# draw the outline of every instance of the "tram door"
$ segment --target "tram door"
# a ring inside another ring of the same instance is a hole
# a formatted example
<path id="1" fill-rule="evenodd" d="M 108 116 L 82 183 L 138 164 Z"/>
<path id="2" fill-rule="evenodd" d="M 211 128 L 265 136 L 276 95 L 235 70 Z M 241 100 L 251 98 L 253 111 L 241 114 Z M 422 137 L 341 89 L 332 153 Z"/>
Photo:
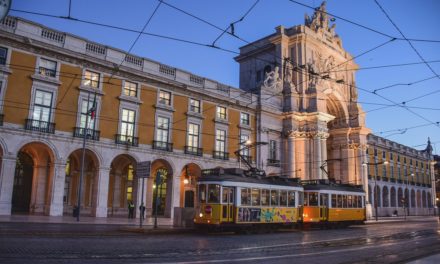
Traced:
<path id="1" fill-rule="evenodd" d="M 232 187 L 222 187 L 222 222 L 233 222 L 234 220 L 234 188 Z"/>
<path id="2" fill-rule="evenodd" d="M 320 219 L 325 220 L 329 219 L 328 218 L 328 208 L 329 198 L 328 200 L 329 195 L 324 193 L 320 193 Z"/>

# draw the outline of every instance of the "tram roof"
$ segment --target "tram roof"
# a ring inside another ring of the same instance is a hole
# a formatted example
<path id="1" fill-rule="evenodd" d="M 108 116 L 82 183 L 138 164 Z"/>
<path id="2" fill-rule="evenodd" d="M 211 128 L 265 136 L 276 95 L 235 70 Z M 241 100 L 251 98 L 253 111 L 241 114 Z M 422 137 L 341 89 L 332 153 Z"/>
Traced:
<path id="1" fill-rule="evenodd" d="M 315 191 L 324 190 L 331 190 L 340 191 L 355 192 L 364 193 L 362 186 L 358 185 L 342 184 L 327 180 L 311 180 L 309 181 L 302 181 L 302 185 L 303 185 L 305 191 L 312 191 L 317 190 Z"/>
<path id="2" fill-rule="evenodd" d="M 202 175 L 199 179 L 199 181 L 223 181 L 238 182 L 251 183 L 272 185 L 289 186 L 301 187 L 301 185 L 298 178 L 290 178 L 275 176 L 262 176 L 253 174 L 253 175 L 242 169 L 236 168 L 218 168 L 212 169 L 202 170 Z"/>

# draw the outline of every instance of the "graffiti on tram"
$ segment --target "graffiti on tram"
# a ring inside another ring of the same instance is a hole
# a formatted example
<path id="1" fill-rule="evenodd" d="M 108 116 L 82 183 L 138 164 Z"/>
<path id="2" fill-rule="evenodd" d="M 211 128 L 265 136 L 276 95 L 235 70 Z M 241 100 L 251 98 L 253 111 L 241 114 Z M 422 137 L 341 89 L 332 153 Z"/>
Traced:
<path id="1" fill-rule="evenodd" d="M 280 223 L 291 223 L 295 221 L 296 216 L 296 212 L 291 208 L 255 208 L 239 207 L 238 210 L 237 222 L 252 222 L 257 223 L 261 222 L 266 223 L 273 223 L 271 222 Z"/>

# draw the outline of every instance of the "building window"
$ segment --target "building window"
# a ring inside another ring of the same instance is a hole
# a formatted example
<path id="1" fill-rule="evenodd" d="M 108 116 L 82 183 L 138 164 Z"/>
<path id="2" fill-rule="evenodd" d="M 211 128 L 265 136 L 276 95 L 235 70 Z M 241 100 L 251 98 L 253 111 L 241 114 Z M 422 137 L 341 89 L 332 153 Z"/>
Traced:
<path id="1" fill-rule="evenodd" d="M 124 95 L 127 96 L 133 97 L 137 97 L 137 91 L 138 93 L 137 85 L 136 83 L 128 82 L 130 81 L 125 81 L 124 86 Z"/>
<path id="2" fill-rule="evenodd" d="M 190 123 L 188 129 L 188 146 L 196 148 L 198 148 L 199 144 L 199 130 L 200 126 L 198 124 L 194 124 Z"/>
<path id="3" fill-rule="evenodd" d="M 168 118 L 162 117 L 158 117 L 157 125 L 156 140 L 156 141 L 160 142 L 164 144 L 163 148 L 166 148 L 166 143 L 168 143 L 169 139 L 169 125 L 170 119 Z"/>
<path id="4" fill-rule="evenodd" d="M 57 62 L 55 61 L 45 59 L 41 58 L 39 62 L 39 70 L 38 68 L 39 74 L 49 77 L 56 77 Z"/>
<path id="5" fill-rule="evenodd" d="M 99 84 L 100 74 L 98 73 L 86 70 L 84 76 L 84 85 L 87 86 L 94 88 L 99 88 Z"/>
<path id="6" fill-rule="evenodd" d="M 393 160 L 393 153 L 388 154 L 390 155 L 390 160 Z"/>
<path id="7" fill-rule="evenodd" d="M 217 129 L 216 132 L 216 138 L 215 147 L 215 151 L 224 153 L 226 149 L 225 147 L 226 145 L 226 132 L 225 130 Z"/>
<path id="8" fill-rule="evenodd" d="M 274 140 L 270 140 L 269 145 L 269 159 L 275 161 L 273 160 L 277 160 L 277 142 Z"/>
<path id="9" fill-rule="evenodd" d="M 216 117 L 219 119 L 227 120 L 225 119 L 227 119 L 226 108 L 227 107 L 217 106 Z"/>
<path id="10" fill-rule="evenodd" d="M 129 141 L 133 142 L 134 133 L 135 127 L 135 111 L 133 110 L 126 109 L 122 109 L 121 128 L 121 133 L 120 140 L 125 142 Z"/>
<path id="11" fill-rule="evenodd" d="M 382 158 L 385 159 L 386 159 L 386 152 L 384 150 L 382 153 Z"/>
<path id="12" fill-rule="evenodd" d="M 190 99 L 190 111 L 193 112 L 197 113 L 201 113 L 200 100 L 192 99 Z"/>
<path id="13" fill-rule="evenodd" d="M 81 112 L 80 123 L 80 128 L 85 128 L 86 124 L 86 119 L 87 121 L 87 128 L 90 129 L 94 130 L 95 126 L 95 118 L 92 119 L 92 117 L 89 112 L 89 111 L 93 106 L 93 101 L 82 100 Z"/>
<path id="14" fill-rule="evenodd" d="M 0 65 L 6 65 L 7 53 L 8 50 L 6 49 L 8 48 L 0 47 Z"/>
<path id="15" fill-rule="evenodd" d="M 250 154 L 249 147 L 247 147 L 248 141 L 250 140 L 250 136 L 248 135 L 240 135 L 240 144 L 241 154 L 245 159 L 249 159 Z"/>
<path id="16" fill-rule="evenodd" d="M 377 154 L 377 149 L 375 147 L 374 152 L 374 156 L 377 157 L 378 153 Z"/>
<path id="17" fill-rule="evenodd" d="M 249 114 L 247 113 L 241 113 L 240 116 L 240 124 L 248 126 L 250 125 L 250 121 Z"/>
<path id="18" fill-rule="evenodd" d="M 170 106 L 171 104 L 171 93 L 166 91 L 160 91 L 159 94 L 159 103 L 163 104 L 168 105 Z"/>
<path id="19" fill-rule="evenodd" d="M 382 168 L 382 177 L 386 177 L 387 175 L 387 169 L 386 165 L 383 165 Z"/>
<path id="20" fill-rule="evenodd" d="M 127 202 L 132 201 L 133 201 L 133 181 L 134 177 L 133 170 L 133 166 L 131 165 L 128 166 L 127 177 L 127 183 L 126 196 Z"/>
<path id="21" fill-rule="evenodd" d="M 39 123 L 38 127 L 41 127 L 42 124 L 40 122 L 50 122 L 51 112 L 52 97 L 52 93 L 44 91 L 38 90 L 36 90 L 35 100 L 34 103 L 33 120 L 36 121 L 40 121 Z M 35 124 L 32 125 L 35 126 Z"/>

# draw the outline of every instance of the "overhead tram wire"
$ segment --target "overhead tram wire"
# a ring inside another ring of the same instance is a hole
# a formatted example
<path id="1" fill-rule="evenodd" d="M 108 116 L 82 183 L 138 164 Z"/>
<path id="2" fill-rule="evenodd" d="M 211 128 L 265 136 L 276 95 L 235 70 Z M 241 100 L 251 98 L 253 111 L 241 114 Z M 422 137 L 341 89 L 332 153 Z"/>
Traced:
<path id="1" fill-rule="evenodd" d="M 328 15 L 354 25 L 365 29 L 378 34 L 392 39 L 394 38 L 397 40 L 407 40 L 412 41 L 427 42 L 440 43 L 440 40 L 434 40 L 418 39 L 414 39 L 400 38 L 392 36 L 388 34 L 372 28 L 353 21 L 334 14 L 328 12 L 320 11 L 321 12 Z M 293 0 L 287 0 L 298 5 L 309 8 L 309 9 L 316 10 L 316 8 L 306 4 Z"/>
<path id="2" fill-rule="evenodd" d="M 375 2 L 383 13 L 384 13 L 387 18 L 396 29 L 397 30 L 398 30 L 401 35 L 409 44 L 414 51 L 418 56 L 425 64 L 430 70 L 435 75 L 440 79 L 440 77 L 434 70 L 426 61 L 420 53 L 414 46 L 409 39 L 406 38 L 406 37 L 401 30 L 397 25 L 391 18 L 389 15 L 377 0 L 374 0 Z"/>
<path id="3" fill-rule="evenodd" d="M 119 71 L 119 67 L 123 64 L 127 57 L 130 53 L 138 41 L 149 24 L 158 10 L 162 3 L 163 2 L 159 2 L 150 16 L 144 25 L 141 31 L 136 38 L 132 44 L 127 52 L 126 52 L 124 57 L 120 63 L 116 68 L 116 69 L 114 70 Z M 109 81 L 111 81 L 113 76 L 113 72 L 111 76 L 110 75 Z"/>
<path id="4" fill-rule="evenodd" d="M 259 2 L 261 0 L 256 0 L 254 3 L 240 19 L 230 24 L 213 42 L 212 45 L 215 46 L 215 44 L 230 28 L 231 30 L 231 34 L 234 35 L 235 35 L 235 31 L 234 28 L 235 24 L 236 24 L 243 21 L 248 14 L 252 11 Z"/>
<path id="5" fill-rule="evenodd" d="M 199 18 L 183 10 L 177 8 L 167 3 L 162 1 L 163 3 L 179 10 L 180 11 L 185 13 L 195 18 L 211 25 L 220 30 L 222 30 L 222 29 L 210 23 L 205 20 Z M 107 25 L 99 23 L 77 20 L 74 21 L 78 21 L 91 24 L 98 25 L 106 27 Z M 209 45 L 196 43 L 200 45 L 218 49 L 224 50 L 226 50 L 218 47 L 214 47 Z M 23 11 L 22 12 L 34 14 L 39 15 L 47 15 L 45 14 L 37 13 L 33 12 Z M 118 27 L 112 26 L 108 26 L 115 29 L 126 30 L 126 29 Z M 62 18 L 67 19 L 64 17 L 50 15 L 47 16 L 58 18 Z M 140 33 L 137 31 L 128 29 L 128 31 Z M 239 37 L 234 35 L 234 37 L 236 37 L 248 43 L 247 41 L 240 38 Z M 232 51 L 232 53 L 239 54 L 238 52 Z M 150 34 L 148 33 L 143 33 L 148 35 Z M 16 11 L 21 11 L 19 10 L 13 10 Z M 187 42 L 191 42 L 189 41 L 184 41 Z M 166 37 L 164 38 L 168 38 L 170 37 Z M 160 36 L 163 37 L 165 36 Z M 268 99 L 270 98 L 265 98 Z M 420 117 L 423 118 L 425 117 Z"/>
<path id="6" fill-rule="evenodd" d="M 415 81 L 408 83 L 398 83 L 390 85 L 380 88 L 374 90 L 371 92 L 376 93 L 378 91 L 379 91 L 387 89 L 398 86 L 409 86 L 423 82 L 437 78 L 437 76 L 432 76 L 427 78 L 426 78 L 416 81 Z"/>

